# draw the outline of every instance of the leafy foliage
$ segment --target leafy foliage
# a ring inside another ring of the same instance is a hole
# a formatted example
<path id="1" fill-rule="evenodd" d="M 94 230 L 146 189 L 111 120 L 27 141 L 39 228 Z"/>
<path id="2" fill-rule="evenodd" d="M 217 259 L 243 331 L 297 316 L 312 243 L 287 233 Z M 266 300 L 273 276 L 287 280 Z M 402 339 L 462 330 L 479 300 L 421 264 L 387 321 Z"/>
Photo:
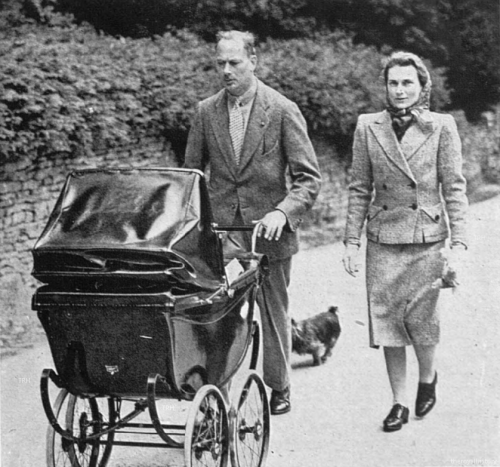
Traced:
<path id="1" fill-rule="evenodd" d="M 313 0 L 311 14 L 323 25 L 339 27 L 344 23 L 355 35 L 355 41 L 373 45 L 380 49 L 386 47 L 411 51 L 432 61 L 436 65 L 448 68 L 446 76 L 452 90 L 452 108 L 464 109 L 469 119 L 478 120 L 481 113 L 500 101 L 500 55 L 498 51 L 500 40 L 499 4 L 497 0 L 414 0 L 368 0 L 361 6 L 358 0 Z"/>
<path id="2" fill-rule="evenodd" d="M 261 73 L 264 80 L 274 88 L 279 90 L 299 105 L 313 132 L 325 134 L 337 142 L 348 146 L 351 140 L 358 114 L 379 111 L 385 106 L 385 91 L 381 69 L 382 55 L 376 49 L 360 45 L 354 45 L 350 36 L 340 32 L 322 36 L 318 36 L 314 39 L 270 40 L 262 46 Z M 434 84 L 434 90 L 432 94 L 432 105 L 435 110 L 442 109 L 449 100 L 442 69 L 434 69 L 429 65 Z"/>
<path id="3" fill-rule="evenodd" d="M 375 46 L 378 50 L 401 49 L 414 52 L 432 61 L 436 66 L 447 68 L 447 77 L 452 89 L 453 108 L 464 108 L 469 118 L 478 119 L 481 113 L 500 101 L 500 55 L 497 50 L 500 40 L 499 6 L 497 0 L 267 0 L 106 0 L 43 0 L 75 13 L 80 20 L 87 20 L 108 33 L 137 37 L 159 34 L 185 27 L 207 40 L 213 40 L 218 30 L 232 28 L 253 31 L 263 42 L 267 39 L 311 38 L 319 32 L 347 31 L 353 34 L 354 42 Z"/>
<path id="4" fill-rule="evenodd" d="M 500 12 L 498 0 L 450 0 L 447 13 L 449 22 L 447 41 L 449 55 L 448 64 L 450 68 L 449 79 L 450 86 L 454 89 L 452 96 L 454 108 L 464 109 L 468 118 L 475 121 L 479 120 L 482 112 L 500 101 L 500 23 L 499 18 Z"/>
<path id="5" fill-rule="evenodd" d="M 189 19 L 194 17 L 197 1 L 190 0 L 108 0 L 104 2 L 100 0 L 61 0 L 57 2 L 57 8 L 73 13 L 79 21 L 87 21 L 109 34 L 137 37 L 150 37 L 154 35 L 161 35 L 175 27 L 183 28 Z"/>
<path id="6" fill-rule="evenodd" d="M 500 115 L 500 108 L 498 108 L 496 114 L 491 112 L 488 119 L 472 124 L 467 120 L 463 111 L 454 111 L 453 115 L 457 123 L 462 142 L 462 150 L 464 157 L 464 174 L 468 182 L 468 191 L 473 192 L 485 183 L 496 184 L 500 184 L 500 139 L 498 131 L 500 127 L 500 123 L 498 119 Z"/>
<path id="7" fill-rule="evenodd" d="M 212 93 L 210 74 L 212 59 L 209 48 L 189 34 L 167 35 L 154 41 L 147 39 L 133 41 L 97 35 L 93 28 L 72 26 L 39 28 L 36 35 L 27 25 L 16 29 L 17 39 L 5 36 L 0 42 L 0 54 L 3 70 L 0 80 L 0 150 L 3 161 L 25 154 L 34 158 L 38 154 L 50 154 L 60 152 L 78 154 L 133 142 L 144 136 L 166 136 L 187 131 L 194 102 Z"/>
<path id="8" fill-rule="evenodd" d="M 38 26 L 35 35 L 33 25 L 22 25 L 14 29 L 15 34 L 0 40 L 3 73 L 0 77 L 0 152 L 4 161 L 28 154 L 33 159 L 37 156 L 64 152 L 75 155 L 85 154 L 137 141 L 146 136 L 166 137 L 173 145 L 181 162 L 191 118 L 196 103 L 216 91 L 219 86 L 213 63 L 213 46 L 191 34 L 181 31 L 152 39 L 119 39 L 97 33 L 89 26 L 78 27 L 61 17 L 58 21 L 59 26 Z M 358 113 L 381 110 L 384 98 L 382 84 L 379 79 L 381 55 L 375 49 L 353 44 L 348 35 L 339 33 L 309 39 L 271 40 L 263 44 L 259 74 L 262 79 L 297 103 L 303 112 L 313 132 L 325 134 L 339 145 L 348 147 Z M 436 106 L 440 108 L 447 99 L 440 70 L 435 70 Z"/>

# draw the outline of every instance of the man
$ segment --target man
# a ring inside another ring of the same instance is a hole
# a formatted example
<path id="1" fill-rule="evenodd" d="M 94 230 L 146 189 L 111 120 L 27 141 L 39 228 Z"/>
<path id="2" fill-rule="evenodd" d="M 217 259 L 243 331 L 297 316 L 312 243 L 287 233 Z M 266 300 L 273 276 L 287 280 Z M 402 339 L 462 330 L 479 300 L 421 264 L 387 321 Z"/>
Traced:
<path id="1" fill-rule="evenodd" d="M 185 167 L 203 170 L 209 169 L 209 190 L 215 221 L 221 224 L 250 224 L 257 221 L 257 252 L 266 254 L 270 261 L 270 272 L 259 292 L 257 299 L 260 311 L 264 341 L 263 358 L 265 383 L 272 389 L 270 405 L 272 414 L 282 414 L 290 411 L 290 367 L 291 335 L 287 289 L 290 280 L 291 256 L 298 251 L 297 229 L 305 212 L 313 205 L 320 188 L 320 175 L 314 150 L 308 137 L 305 120 L 295 104 L 257 79 L 254 74 L 257 63 L 253 34 L 236 31 L 219 33 L 216 51 L 216 64 L 224 88 L 213 96 L 199 103 L 189 136 L 186 150 Z M 249 235 L 244 234 L 244 249 L 250 249 Z M 287 190 L 286 177 L 287 169 L 291 180 L 291 186 Z"/>

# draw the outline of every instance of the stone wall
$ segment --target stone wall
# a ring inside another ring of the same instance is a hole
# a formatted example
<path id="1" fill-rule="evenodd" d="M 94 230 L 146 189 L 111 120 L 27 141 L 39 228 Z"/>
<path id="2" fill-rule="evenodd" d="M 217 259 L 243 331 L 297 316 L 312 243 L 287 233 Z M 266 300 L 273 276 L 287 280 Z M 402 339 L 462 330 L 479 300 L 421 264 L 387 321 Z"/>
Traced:
<path id="1" fill-rule="evenodd" d="M 139 167 L 164 166 L 177 166 L 175 154 L 167 141 L 150 140 L 128 147 L 105 151 L 83 157 L 70 157 L 64 154 L 57 154 L 35 160 L 27 159 L 4 165 L 0 173 L 0 243 L 2 247 L 0 258 L 0 356 L 15 353 L 16 349 L 32 345 L 34 341 L 44 337 L 37 316 L 31 309 L 30 301 L 35 287 L 41 285 L 31 276 L 32 264 L 31 250 L 47 222 L 68 173 L 79 169 L 103 166 L 134 166 Z M 305 220 L 301 230 L 302 248 L 335 241 L 340 238 L 345 220 L 347 187 L 347 177 L 345 167 L 339 160 L 333 145 L 326 140 L 315 138 L 313 142 L 317 152 L 323 179 L 322 191 L 312 211 Z"/>
<path id="2" fill-rule="evenodd" d="M 74 170 L 102 166 L 130 166 L 143 167 L 176 165 L 175 156 L 168 143 L 156 140 L 147 140 L 131 146 L 104 151 L 81 157 L 73 158 L 62 153 L 39 158 L 35 161 L 27 159 L 3 165 L 0 177 L 0 242 L 2 246 L 2 254 L 0 258 L 0 287 L 5 291 L 10 288 L 30 288 L 35 285 L 35 281 L 31 276 L 32 261 L 31 250 L 42 231 L 53 208 L 68 173 Z"/>
<path id="3" fill-rule="evenodd" d="M 0 243 L 1 247 L 0 264 L 0 356 L 18 346 L 29 345 L 41 332 L 38 320 L 30 305 L 31 296 L 37 283 L 31 275 L 32 263 L 31 249 L 44 228 L 68 173 L 74 170 L 102 166 L 134 166 L 139 167 L 164 166 L 177 166 L 175 153 L 167 141 L 143 140 L 131 146 L 107 150 L 82 157 L 72 157 L 62 154 L 57 154 L 32 160 L 28 158 L 0 166 Z M 326 139 L 315 137 L 313 141 L 318 157 L 323 179 L 322 189 L 314 207 L 307 217 L 301 229 L 301 244 L 302 248 L 335 242 L 341 239 L 344 227 L 347 207 L 347 187 L 349 176 L 345 163 L 336 152 L 332 143 Z M 464 169 L 471 188 L 482 183 L 485 168 L 490 176 L 499 174 L 498 136 L 494 139 L 495 145 L 490 148 L 490 139 L 484 137 L 484 133 L 476 131 L 463 137 L 466 162 Z M 491 154 L 486 168 L 484 153 Z"/>
<path id="4" fill-rule="evenodd" d="M 156 166 L 177 166 L 176 158 L 168 143 L 156 140 L 142 141 L 135 145 L 76 158 L 58 154 L 40 158 L 34 162 L 28 158 L 12 163 L 5 164 L 0 177 L 0 241 L 3 250 L 0 259 L 0 287 L 4 290 L 14 287 L 31 289 L 37 283 L 31 276 L 32 261 L 31 250 L 42 231 L 53 208 L 68 173 L 74 170 L 102 166 L 123 166 L 132 165 L 137 167 Z M 305 221 L 302 235 L 305 242 L 310 240 L 314 243 L 319 241 L 319 237 L 325 237 L 321 242 L 338 239 L 338 231 L 345 218 L 346 192 L 345 170 L 339 162 L 332 145 L 326 141 L 319 139 L 314 141 L 324 180 L 322 191 L 313 210 Z"/>

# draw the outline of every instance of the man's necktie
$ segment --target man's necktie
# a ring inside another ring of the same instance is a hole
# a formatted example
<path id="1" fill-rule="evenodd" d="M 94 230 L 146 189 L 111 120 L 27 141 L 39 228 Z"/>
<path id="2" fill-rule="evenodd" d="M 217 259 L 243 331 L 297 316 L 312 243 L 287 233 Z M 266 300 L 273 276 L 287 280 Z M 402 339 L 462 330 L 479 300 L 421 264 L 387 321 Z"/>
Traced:
<path id="1" fill-rule="evenodd" d="M 235 160 L 237 165 L 239 165 L 243 143 L 244 137 L 244 125 L 243 116 L 240 105 L 240 101 L 236 98 L 230 111 L 229 118 L 229 129 L 232 142 L 233 149 L 235 154 Z"/>

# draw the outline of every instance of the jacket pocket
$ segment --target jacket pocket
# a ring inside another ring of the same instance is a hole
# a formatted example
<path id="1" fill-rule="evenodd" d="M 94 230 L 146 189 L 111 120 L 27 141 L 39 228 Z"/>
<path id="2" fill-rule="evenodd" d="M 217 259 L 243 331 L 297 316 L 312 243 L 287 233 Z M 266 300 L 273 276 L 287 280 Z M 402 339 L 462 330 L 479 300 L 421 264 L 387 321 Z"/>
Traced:
<path id="1" fill-rule="evenodd" d="M 383 209 L 382 207 L 373 205 L 370 205 L 369 208 L 367 216 L 367 221 L 369 222 L 376 218 Z"/>
<path id="2" fill-rule="evenodd" d="M 441 203 L 430 207 L 424 206 L 421 207 L 421 209 L 433 222 L 438 223 L 443 219 L 444 213 L 443 209 L 443 205 Z"/>
<path id="3" fill-rule="evenodd" d="M 263 148 L 264 150 L 262 157 L 266 157 L 270 156 L 273 152 L 276 152 L 279 146 L 278 141 L 275 141 L 273 146 L 268 150 L 266 151 L 267 148 Z"/>

